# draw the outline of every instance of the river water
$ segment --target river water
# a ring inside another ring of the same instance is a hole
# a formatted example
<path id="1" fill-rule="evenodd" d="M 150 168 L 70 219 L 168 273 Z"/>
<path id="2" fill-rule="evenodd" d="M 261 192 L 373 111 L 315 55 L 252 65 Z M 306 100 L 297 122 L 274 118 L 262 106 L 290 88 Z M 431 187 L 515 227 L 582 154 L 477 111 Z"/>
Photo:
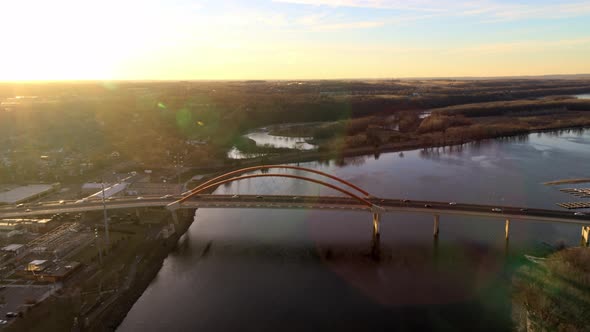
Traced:
<path id="1" fill-rule="evenodd" d="M 314 137 L 294 137 L 271 135 L 269 133 L 270 128 L 261 128 L 253 132 L 244 135 L 244 137 L 251 139 L 256 142 L 256 145 L 261 147 L 286 148 L 300 150 L 313 150 L 317 148 L 317 146 L 306 142 Z M 234 146 L 227 153 L 228 158 L 233 159 L 245 159 L 258 157 L 265 154 L 259 153 L 244 153 Z"/>
<path id="2" fill-rule="evenodd" d="M 467 217 L 441 217 L 439 240 L 433 240 L 431 215 L 394 214 L 382 216 L 380 261 L 371 259 L 371 219 L 369 213 L 290 210 L 203 209 L 196 212 L 195 221 L 179 242 L 178 249 L 169 255 L 157 277 L 134 305 L 118 331 L 360 331 L 410 330 L 415 331 L 508 331 L 512 329 L 510 292 L 512 272 L 525 262 L 523 254 L 544 255 L 555 245 L 578 245 L 581 228 L 574 226 L 512 221 L 510 242 L 504 241 L 504 220 Z M 558 190 L 563 187 L 583 187 L 585 184 L 554 186 L 545 186 L 542 182 L 559 179 L 588 177 L 590 161 L 590 129 L 528 135 L 509 139 L 499 139 L 444 148 L 411 151 L 352 158 L 324 163 L 314 162 L 300 164 L 339 176 L 366 189 L 376 196 L 554 208 L 556 203 L 578 200 Z M 264 178 L 244 180 L 218 189 L 218 193 L 335 194 L 328 189 L 319 189 L 316 185 Z"/>

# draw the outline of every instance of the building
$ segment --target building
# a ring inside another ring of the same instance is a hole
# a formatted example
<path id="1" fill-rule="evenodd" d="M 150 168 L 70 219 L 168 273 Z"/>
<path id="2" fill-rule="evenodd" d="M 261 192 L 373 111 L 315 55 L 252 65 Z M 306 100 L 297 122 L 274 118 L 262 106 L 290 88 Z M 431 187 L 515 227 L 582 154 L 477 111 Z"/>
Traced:
<path id="1" fill-rule="evenodd" d="M 57 225 L 52 219 L 2 219 L 0 222 L 0 234 L 17 230 L 25 230 L 29 232 L 38 233 L 43 233 L 47 232 Z"/>
<path id="2" fill-rule="evenodd" d="M 22 244 L 11 244 L 1 248 L 1 251 L 17 255 L 21 254 L 27 248 Z"/>
<path id="3" fill-rule="evenodd" d="M 16 236 L 23 235 L 24 233 L 23 231 L 19 230 L 13 230 L 11 231 L 0 231 L 0 237 L 4 238 L 8 238 L 6 239 Z"/>
<path id="4" fill-rule="evenodd" d="M 62 281 L 66 279 L 83 266 L 78 262 L 64 262 L 52 263 L 46 260 L 35 260 L 28 264 L 26 268 L 18 273 L 25 278 L 42 282 L 48 282 L 53 283 Z"/>
<path id="5" fill-rule="evenodd" d="M 0 192 L 0 204 L 16 204 L 32 200 L 38 198 L 55 191 L 59 189 L 61 184 L 56 183 L 51 185 L 47 184 L 38 184 L 23 186 L 15 187 L 5 191 Z"/>
<path id="6" fill-rule="evenodd" d="M 51 263 L 50 261 L 46 260 L 33 260 L 26 266 L 25 271 L 31 272 L 35 272 L 44 271 Z"/>
<path id="7" fill-rule="evenodd" d="M 126 192 L 127 195 L 134 196 L 148 196 L 155 195 L 153 196 L 166 195 L 168 194 L 173 195 L 177 195 L 183 192 L 182 191 L 183 185 L 181 184 L 162 183 L 144 182 L 137 182 L 130 185 Z"/>
<path id="8" fill-rule="evenodd" d="M 129 184 L 125 182 L 121 182 L 113 185 L 109 185 L 105 184 L 104 195 L 105 198 L 111 197 L 116 195 L 124 191 L 129 185 Z M 87 197 L 90 199 L 95 198 L 102 199 L 103 195 L 102 188 L 102 183 L 85 183 L 82 189 L 84 193 L 84 186 L 87 186 L 88 189 L 93 187 L 98 189 L 94 190 L 90 190 L 85 193 L 94 193 Z"/>
<path id="9" fill-rule="evenodd" d="M 104 184 L 100 183 L 96 183 L 92 182 L 93 183 L 84 183 L 82 186 L 81 190 L 82 194 L 94 194 L 102 190 Z M 104 185 L 105 189 L 111 185 L 105 183 Z"/>

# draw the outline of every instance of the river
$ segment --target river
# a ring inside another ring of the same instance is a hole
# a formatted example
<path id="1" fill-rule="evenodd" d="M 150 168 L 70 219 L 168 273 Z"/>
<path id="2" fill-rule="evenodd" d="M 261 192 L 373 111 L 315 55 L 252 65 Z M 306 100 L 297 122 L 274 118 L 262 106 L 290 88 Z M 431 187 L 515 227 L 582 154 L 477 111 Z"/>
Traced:
<path id="1" fill-rule="evenodd" d="M 435 330 L 508 331 L 512 329 L 510 292 L 512 272 L 524 263 L 523 254 L 544 255 L 555 245 L 578 245 L 581 227 L 574 226 L 512 221 L 510 242 L 504 241 L 504 221 L 469 217 L 441 217 L 439 239 L 432 240 L 432 215 L 391 214 L 382 216 L 381 261 L 370 259 L 371 235 L 371 219 L 369 213 L 295 210 L 241 210 L 203 209 L 196 212 L 193 224 L 179 242 L 178 249 L 170 254 L 156 278 L 134 305 L 117 331 L 322 331 L 331 330 L 350 331 Z M 313 162 L 300 164 L 342 177 L 366 189 L 376 196 L 554 208 L 556 203 L 578 200 L 557 190 L 564 187 L 584 187 L 584 184 L 549 186 L 541 184 L 550 180 L 587 177 L 590 163 L 590 130 L 572 130 L 492 140 L 452 147 L 410 151 L 352 158 L 325 163 Z M 335 194 L 328 189 L 319 189 L 316 185 L 264 178 L 244 180 L 218 189 L 217 193 Z"/>
<path id="2" fill-rule="evenodd" d="M 305 151 L 306 150 L 313 150 L 317 148 L 317 146 L 312 144 L 307 143 L 307 140 L 313 139 L 313 137 L 293 137 L 273 135 L 269 133 L 272 128 L 279 128 L 282 126 L 272 126 L 274 127 L 260 128 L 243 136 L 252 140 L 256 143 L 257 146 L 265 147 L 264 146 L 276 148 L 287 148 Z M 263 153 L 244 153 L 234 146 L 227 153 L 228 158 L 233 159 L 245 159 L 258 157 L 264 155 Z M 299 124 L 290 124 L 293 125 L 301 125 Z"/>

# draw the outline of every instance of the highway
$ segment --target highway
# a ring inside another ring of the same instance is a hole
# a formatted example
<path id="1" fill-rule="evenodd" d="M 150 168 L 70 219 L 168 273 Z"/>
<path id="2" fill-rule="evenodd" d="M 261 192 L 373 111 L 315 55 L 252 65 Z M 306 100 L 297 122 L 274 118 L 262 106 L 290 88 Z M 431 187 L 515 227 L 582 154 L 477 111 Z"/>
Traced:
<path id="1" fill-rule="evenodd" d="M 507 206 L 456 203 L 449 202 L 427 201 L 380 198 L 367 198 L 374 206 L 370 207 L 353 198 L 332 196 L 246 195 L 198 195 L 182 203 L 181 208 L 246 208 L 301 209 L 351 210 L 368 211 L 383 213 L 393 213 L 397 212 L 429 214 L 434 215 L 456 215 L 516 220 L 525 220 L 582 225 L 590 225 L 590 215 L 586 214 L 577 215 L 569 211 L 565 211 Z M 0 218 L 18 218 L 38 216 L 49 216 L 59 213 L 77 213 L 103 210 L 102 200 L 97 200 L 59 202 L 46 202 L 40 205 L 27 206 L 23 207 L 6 206 L 0 208 Z M 141 208 L 163 208 L 181 198 L 181 196 L 171 197 L 118 198 L 106 201 L 107 210 Z"/>

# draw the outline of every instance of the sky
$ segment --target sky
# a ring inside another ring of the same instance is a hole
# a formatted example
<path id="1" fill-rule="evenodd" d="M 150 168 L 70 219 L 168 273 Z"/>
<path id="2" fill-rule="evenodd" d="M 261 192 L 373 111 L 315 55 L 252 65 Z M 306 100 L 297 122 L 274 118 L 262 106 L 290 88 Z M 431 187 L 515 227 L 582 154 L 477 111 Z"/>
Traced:
<path id="1" fill-rule="evenodd" d="M 382 78 L 535 75 L 590 73 L 590 1 L 571 0 L 527 0 L 517 1 L 495 0 L 225 0 L 17 0 L 0 0 L 0 81 L 25 80 L 200 80 Z"/>

